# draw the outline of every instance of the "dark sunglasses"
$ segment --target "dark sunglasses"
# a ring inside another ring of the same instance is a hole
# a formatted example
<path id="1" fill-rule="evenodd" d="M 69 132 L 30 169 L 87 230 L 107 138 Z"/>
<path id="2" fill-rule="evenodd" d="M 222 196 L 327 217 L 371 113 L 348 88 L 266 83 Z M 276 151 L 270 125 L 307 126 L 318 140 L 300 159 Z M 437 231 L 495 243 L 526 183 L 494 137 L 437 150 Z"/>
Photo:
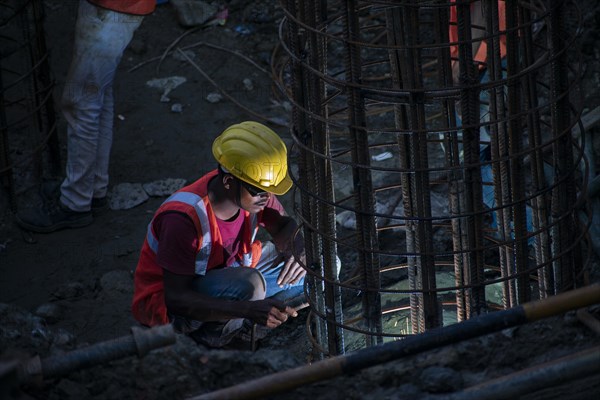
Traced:
<path id="1" fill-rule="evenodd" d="M 243 181 L 238 179 L 238 180 L 241 184 L 248 192 L 252 197 L 263 196 L 267 195 L 269 193 L 268 192 L 258 188 Z"/>

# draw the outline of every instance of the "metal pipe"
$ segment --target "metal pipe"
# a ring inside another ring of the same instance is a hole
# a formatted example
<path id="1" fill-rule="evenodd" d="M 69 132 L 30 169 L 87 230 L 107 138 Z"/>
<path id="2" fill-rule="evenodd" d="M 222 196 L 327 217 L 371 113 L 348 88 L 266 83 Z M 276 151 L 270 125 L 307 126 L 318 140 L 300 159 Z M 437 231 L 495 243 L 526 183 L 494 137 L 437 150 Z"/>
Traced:
<path id="1" fill-rule="evenodd" d="M 538 320 L 600 302 L 600 284 L 596 283 L 592 285 L 560 294 L 546 299 L 523 304 L 513 308 L 479 316 L 456 324 L 427 331 L 422 334 L 409 337 L 401 341 L 395 341 L 357 351 L 349 355 L 333 357 L 313 364 L 269 375 L 258 379 L 190 398 L 187 400 L 232 399 L 249 399 L 260 398 L 290 390 L 299 386 L 329 379 L 344 374 L 355 372 L 362 369 L 461 341 L 498 331 L 514 326 Z"/>
<path id="2" fill-rule="evenodd" d="M 576 314 L 579 320 L 590 329 L 596 333 L 600 335 L 600 321 L 596 318 L 589 312 L 585 309 L 579 309 Z"/>
<path id="3" fill-rule="evenodd" d="M 443 395 L 444 400 L 497 400 L 517 398 L 522 395 L 529 394 L 541 389 L 559 385 L 568 381 L 582 378 L 600 372 L 600 346 L 589 349 L 539 365 L 529 368 L 468 388 L 461 392 Z M 430 400 L 437 399 L 442 397 L 434 396 Z"/>
<path id="4" fill-rule="evenodd" d="M 31 359 L 22 366 L 19 380 L 23 383 L 37 378 L 48 379 L 64 375 L 72 371 L 90 367 L 110 361 L 136 354 L 141 358 L 151 350 L 175 343 L 176 337 L 171 325 L 163 325 L 148 329 L 136 327 L 130 328 L 133 334 L 102 342 L 66 353 L 42 359 L 38 356 Z"/>

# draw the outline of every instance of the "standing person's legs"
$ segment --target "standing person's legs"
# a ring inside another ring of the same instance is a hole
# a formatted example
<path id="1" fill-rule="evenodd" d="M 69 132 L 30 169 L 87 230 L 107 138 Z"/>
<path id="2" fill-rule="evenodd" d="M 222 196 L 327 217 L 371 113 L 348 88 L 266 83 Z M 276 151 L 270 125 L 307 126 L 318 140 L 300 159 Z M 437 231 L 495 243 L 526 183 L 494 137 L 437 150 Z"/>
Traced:
<path id="1" fill-rule="evenodd" d="M 135 31 L 142 22 L 143 17 L 119 13 L 97 7 L 84 0 L 80 0 L 75 35 L 75 40 L 72 60 L 62 98 L 63 113 L 68 125 L 67 131 L 68 143 L 66 177 L 61 187 L 61 202 L 71 210 L 81 212 L 89 211 L 92 197 L 105 197 L 108 181 L 108 169 L 109 155 L 112 142 L 113 108 L 112 86 L 116 70 L 120 62 L 123 52 L 131 40 Z M 99 182 L 96 186 L 96 178 Z"/>
<path id="2" fill-rule="evenodd" d="M 21 210 L 14 218 L 21 227 L 35 232 L 48 233 L 64 228 L 76 228 L 89 225 L 93 220 L 90 210 L 93 197 L 105 197 L 108 180 L 108 162 L 112 138 L 113 108 L 112 85 L 115 73 L 123 52 L 131 40 L 135 31 L 142 22 L 143 17 L 117 13 L 94 6 L 85 0 L 80 0 L 75 31 L 75 39 L 71 64 L 63 93 L 62 103 L 63 113 L 67 122 L 67 158 L 66 177 L 61 186 L 60 202 L 55 200 L 58 195 L 51 186 L 42 186 L 42 195 L 45 201 L 44 207 L 37 207 Z"/>
<path id="3" fill-rule="evenodd" d="M 113 123 L 114 107 L 113 88 L 112 85 L 105 90 L 104 98 L 99 127 L 99 131 L 96 158 L 96 166 L 94 174 L 93 198 L 98 199 L 106 197 L 108 189 L 109 177 L 109 168 L 110 154 L 113 138 Z"/>

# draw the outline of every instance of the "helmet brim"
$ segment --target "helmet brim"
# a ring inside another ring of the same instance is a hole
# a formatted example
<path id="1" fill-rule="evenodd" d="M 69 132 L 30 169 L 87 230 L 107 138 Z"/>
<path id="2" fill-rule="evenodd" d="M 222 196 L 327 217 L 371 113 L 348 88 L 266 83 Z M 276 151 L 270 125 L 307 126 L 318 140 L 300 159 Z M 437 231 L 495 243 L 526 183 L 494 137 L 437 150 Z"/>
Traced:
<path id="1" fill-rule="evenodd" d="M 287 173 L 283 180 L 277 185 L 273 186 L 265 187 L 258 185 L 256 186 L 262 188 L 266 191 L 272 193 L 276 195 L 282 195 L 288 192 L 291 187 L 292 187 L 293 183 L 289 175 L 289 173 Z"/>

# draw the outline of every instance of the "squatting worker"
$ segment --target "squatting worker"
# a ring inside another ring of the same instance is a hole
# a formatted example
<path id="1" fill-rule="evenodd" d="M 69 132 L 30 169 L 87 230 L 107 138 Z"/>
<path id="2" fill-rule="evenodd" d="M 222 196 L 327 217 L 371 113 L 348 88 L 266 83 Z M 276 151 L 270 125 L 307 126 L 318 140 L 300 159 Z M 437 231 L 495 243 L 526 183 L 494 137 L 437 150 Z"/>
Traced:
<path id="1" fill-rule="evenodd" d="M 302 238 L 294 234 L 297 227 L 295 220 L 288 216 L 276 196 L 285 194 L 293 186 L 287 170 L 287 152 L 285 144 L 275 132 L 260 123 L 248 121 L 231 126 L 213 141 L 212 152 L 218 164 L 216 169 L 171 195 L 157 210 L 149 226 L 135 274 L 132 310 L 134 317 L 141 323 L 148 326 L 172 323 L 175 329 L 208 346 L 219 347 L 227 345 L 234 337 L 238 338 L 253 323 L 270 328 L 275 328 L 298 313 L 292 308 L 304 302 L 303 280 L 306 272 L 291 252 L 302 256 L 300 262 L 304 264 L 304 250 Z M 272 240 L 263 244 L 255 238 L 259 227 L 265 228 Z"/>

